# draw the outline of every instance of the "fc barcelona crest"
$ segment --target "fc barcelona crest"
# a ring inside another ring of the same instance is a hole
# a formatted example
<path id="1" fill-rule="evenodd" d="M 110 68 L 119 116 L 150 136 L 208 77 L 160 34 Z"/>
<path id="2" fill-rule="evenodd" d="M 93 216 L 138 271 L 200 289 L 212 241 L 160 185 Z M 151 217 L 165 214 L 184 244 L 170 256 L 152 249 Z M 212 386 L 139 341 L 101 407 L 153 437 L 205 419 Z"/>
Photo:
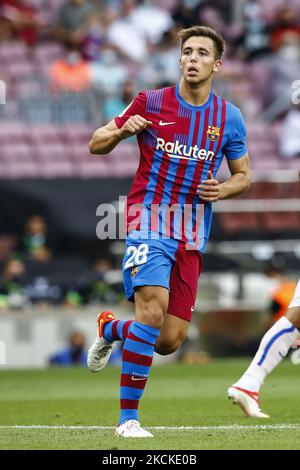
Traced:
<path id="1" fill-rule="evenodd" d="M 219 127 L 209 126 L 208 125 L 207 136 L 211 141 L 215 141 L 219 139 L 220 135 L 220 129 Z"/>

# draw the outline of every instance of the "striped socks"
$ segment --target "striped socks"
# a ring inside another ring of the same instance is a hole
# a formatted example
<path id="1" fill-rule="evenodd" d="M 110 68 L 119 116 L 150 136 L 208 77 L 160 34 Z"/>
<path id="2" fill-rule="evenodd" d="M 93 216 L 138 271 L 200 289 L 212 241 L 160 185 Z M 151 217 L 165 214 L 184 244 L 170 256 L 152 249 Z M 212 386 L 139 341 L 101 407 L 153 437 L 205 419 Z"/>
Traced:
<path id="1" fill-rule="evenodd" d="M 285 317 L 282 317 L 269 329 L 262 339 L 257 352 L 249 367 L 240 379 L 233 385 L 254 392 L 258 392 L 265 379 L 287 354 L 289 350 L 300 334 L 296 327 Z"/>
<path id="2" fill-rule="evenodd" d="M 151 327 L 140 322 L 134 321 L 130 328 L 129 334 L 125 341 L 122 356 L 121 388 L 120 399 L 120 416 L 119 425 L 130 419 L 138 420 L 138 410 L 139 402 L 142 396 L 150 371 L 152 363 L 155 343 L 160 332 L 157 328 Z"/>
<path id="3" fill-rule="evenodd" d="M 134 320 L 114 320 L 109 322 L 104 325 L 103 335 L 104 339 L 108 342 L 121 341 L 126 339 L 131 328 L 130 328 Z"/>

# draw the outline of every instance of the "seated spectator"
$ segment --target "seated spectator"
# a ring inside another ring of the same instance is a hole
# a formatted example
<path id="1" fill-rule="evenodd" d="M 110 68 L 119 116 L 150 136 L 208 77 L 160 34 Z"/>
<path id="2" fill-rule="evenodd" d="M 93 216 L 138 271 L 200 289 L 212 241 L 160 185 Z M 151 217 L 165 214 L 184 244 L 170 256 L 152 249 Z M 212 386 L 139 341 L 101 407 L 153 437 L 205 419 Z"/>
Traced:
<path id="1" fill-rule="evenodd" d="M 104 95 L 115 95 L 121 93 L 121 89 L 128 76 L 127 68 L 120 62 L 120 58 L 114 47 L 108 46 L 108 45 L 103 48 L 100 60 L 90 63 L 91 71 L 91 81 L 93 86 L 100 89 Z"/>
<path id="2" fill-rule="evenodd" d="M 88 0 L 69 0 L 60 8 L 56 23 L 54 27 L 54 37 L 67 46 L 79 46 L 85 37 L 90 18 L 95 14 L 95 9 L 92 3 Z"/>
<path id="3" fill-rule="evenodd" d="M 24 307 L 28 300 L 25 290 L 26 282 L 26 269 L 24 263 L 20 259 L 16 258 L 12 258 L 6 262 L 3 271 L 2 278 L 0 282 L 0 308 L 8 308 L 19 309 Z"/>
<path id="4" fill-rule="evenodd" d="M 53 91 L 81 92 L 89 89 L 91 84 L 91 72 L 90 63 L 82 58 L 81 54 L 78 49 L 72 48 L 74 49 L 70 49 L 66 57 L 58 60 L 51 65 L 49 74 L 50 76 L 50 86 Z"/>
<path id="5" fill-rule="evenodd" d="M 69 340 L 69 345 L 63 350 L 58 352 L 49 358 L 49 365 L 64 366 L 70 366 L 75 365 L 86 366 L 87 354 L 85 348 L 85 339 L 83 334 L 79 331 L 75 331 L 71 333 Z"/>
<path id="6" fill-rule="evenodd" d="M 121 9 L 119 18 L 112 22 L 107 31 L 107 37 L 108 43 L 114 46 L 128 59 L 135 62 L 142 62 L 148 54 L 145 34 L 135 27 L 135 23 L 132 16 L 136 7 L 136 0 L 124 0 L 121 4 Z"/>
<path id="7" fill-rule="evenodd" d="M 136 88 L 134 80 L 127 80 L 124 84 L 121 91 L 121 95 L 109 96 L 104 101 L 102 110 L 103 116 L 105 122 L 109 121 L 120 114 L 129 104 L 133 99 L 135 94 Z"/>
<path id="8" fill-rule="evenodd" d="M 280 9 L 275 20 L 274 24 L 271 29 L 272 30 L 271 37 L 271 45 L 273 50 L 275 51 L 279 50 L 284 43 L 285 39 L 287 33 L 293 33 L 297 38 L 299 43 L 300 39 L 300 26 L 299 21 L 298 14 L 297 10 L 289 6 L 287 6 L 281 9 Z"/>
<path id="9" fill-rule="evenodd" d="M 29 46 L 33 45 L 37 42 L 40 28 L 41 28 L 41 23 L 39 19 L 38 13 L 34 6 L 31 5 L 25 1 L 21 0 L 1 0 L 0 5 L 0 41 L 16 40 L 21 40 Z"/>
<path id="10" fill-rule="evenodd" d="M 290 110 L 286 116 L 283 122 L 281 135 L 280 142 L 280 152 L 283 157 L 288 158 L 300 157 L 300 105 L 297 105 Z"/>
<path id="11" fill-rule="evenodd" d="M 25 233 L 22 240 L 22 248 L 25 254 L 29 255 L 29 258 L 33 259 L 37 261 L 47 261 L 52 255 L 50 250 L 47 244 L 47 227 L 45 219 L 41 216 L 35 215 L 28 219 L 25 228 Z"/>
<path id="12" fill-rule="evenodd" d="M 272 264 L 266 268 L 265 271 L 266 276 L 271 279 L 274 283 L 274 287 L 272 291 L 268 313 L 270 315 L 266 330 L 267 329 L 285 314 L 292 299 L 297 283 L 293 280 L 289 278 L 285 272 L 284 268 L 276 264 Z"/>

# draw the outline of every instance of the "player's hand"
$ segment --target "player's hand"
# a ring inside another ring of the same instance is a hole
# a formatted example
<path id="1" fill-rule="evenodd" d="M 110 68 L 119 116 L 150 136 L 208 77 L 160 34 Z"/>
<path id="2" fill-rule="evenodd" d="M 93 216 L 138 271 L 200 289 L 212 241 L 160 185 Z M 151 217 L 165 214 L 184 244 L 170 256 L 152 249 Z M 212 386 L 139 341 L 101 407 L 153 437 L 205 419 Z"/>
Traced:
<path id="1" fill-rule="evenodd" d="M 220 183 L 215 179 L 214 178 L 211 171 L 208 171 L 207 178 L 207 179 L 203 181 L 198 185 L 196 193 L 197 193 L 200 198 L 201 199 L 207 202 L 214 202 L 218 200 L 220 196 Z"/>
<path id="2" fill-rule="evenodd" d="M 122 138 L 126 138 L 137 134 L 141 132 L 148 126 L 152 124 L 152 122 L 147 120 L 141 116 L 139 115 L 134 115 L 129 118 L 126 122 L 121 129 Z"/>

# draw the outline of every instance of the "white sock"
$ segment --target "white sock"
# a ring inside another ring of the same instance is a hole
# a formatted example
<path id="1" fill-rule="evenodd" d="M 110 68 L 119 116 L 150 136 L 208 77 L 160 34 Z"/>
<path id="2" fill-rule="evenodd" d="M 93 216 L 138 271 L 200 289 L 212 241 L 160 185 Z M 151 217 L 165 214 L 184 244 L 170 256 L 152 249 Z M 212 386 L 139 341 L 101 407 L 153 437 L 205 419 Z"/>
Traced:
<path id="1" fill-rule="evenodd" d="M 296 327 L 285 317 L 282 317 L 269 329 L 262 339 L 255 357 L 246 371 L 243 375 L 234 385 L 254 392 L 258 392 L 266 377 L 282 360 L 287 354 L 290 348 L 293 344 L 300 334 Z"/>

